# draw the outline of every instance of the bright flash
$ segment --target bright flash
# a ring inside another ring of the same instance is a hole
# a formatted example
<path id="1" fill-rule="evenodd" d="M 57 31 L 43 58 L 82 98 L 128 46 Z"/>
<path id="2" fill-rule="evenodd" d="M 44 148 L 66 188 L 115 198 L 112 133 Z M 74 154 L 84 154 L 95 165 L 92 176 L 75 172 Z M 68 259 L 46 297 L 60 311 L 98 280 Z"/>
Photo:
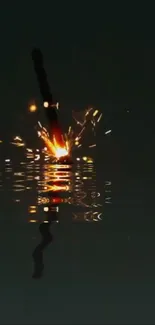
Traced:
<path id="1" fill-rule="evenodd" d="M 64 148 L 56 148 L 56 158 L 59 158 L 67 155 L 68 153 L 66 149 Z"/>
<path id="2" fill-rule="evenodd" d="M 41 137 L 45 144 L 48 150 L 49 155 L 53 156 L 54 158 L 59 159 L 62 157 L 67 156 L 69 153 L 68 143 L 66 140 L 64 148 L 63 146 L 62 148 L 57 142 L 55 138 L 56 137 L 53 137 L 53 141 L 50 140 L 48 133 L 45 128 L 43 128 L 39 131 L 38 132 L 38 136 Z"/>

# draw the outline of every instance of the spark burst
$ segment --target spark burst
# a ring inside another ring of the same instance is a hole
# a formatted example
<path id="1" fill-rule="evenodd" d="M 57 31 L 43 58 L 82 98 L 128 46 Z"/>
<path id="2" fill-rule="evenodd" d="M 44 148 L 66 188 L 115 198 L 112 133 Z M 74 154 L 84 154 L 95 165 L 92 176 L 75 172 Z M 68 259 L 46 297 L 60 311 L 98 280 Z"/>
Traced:
<path id="1" fill-rule="evenodd" d="M 43 140 L 45 145 L 47 149 L 47 154 L 55 160 L 53 161 L 58 161 L 61 157 L 71 156 L 73 151 L 74 150 L 81 147 L 84 135 L 89 127 L 91 126 L 91 130 L 95 136 L 96 134 L 95 130 L 97 123 L 99 123 L 102 117 L 102 113 L 99 113 L 99 111 L 92 108 L 89 108 L 83 112 L 77 112 L 73 111 L 72 114 L 73 120 L 74 120 L 76 124 L 74 128 L 72 127 L 74 126 L 69 126 L 68 130 L 67 131 L 64 135 L 64 139 L 65 145 L 62 149 L 60 146 L 56 141 L 55 137 L 51 140 L 48 132 L 46 128 L 42 126 L 40 122 L 38 122 L 39 129 L 37 132 L 39 137 Z M 97 145 L 95 143 L 89 145 L 89 148 L 93 148 Z"/>

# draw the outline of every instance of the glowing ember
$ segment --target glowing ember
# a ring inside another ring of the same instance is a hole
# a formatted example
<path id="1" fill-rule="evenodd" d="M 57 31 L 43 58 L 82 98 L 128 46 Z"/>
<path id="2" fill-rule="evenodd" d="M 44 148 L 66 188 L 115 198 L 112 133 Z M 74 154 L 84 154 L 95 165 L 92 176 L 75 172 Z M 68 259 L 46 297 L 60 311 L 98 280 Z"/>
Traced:
<path id="1" fill-rule="evenodd" d="M 36 112 L 37 108 L 38 107 L 34 104 L 32 104 L 31 106 L 30 104 L 29 110 L 31 113 L 34 112 Z"/>

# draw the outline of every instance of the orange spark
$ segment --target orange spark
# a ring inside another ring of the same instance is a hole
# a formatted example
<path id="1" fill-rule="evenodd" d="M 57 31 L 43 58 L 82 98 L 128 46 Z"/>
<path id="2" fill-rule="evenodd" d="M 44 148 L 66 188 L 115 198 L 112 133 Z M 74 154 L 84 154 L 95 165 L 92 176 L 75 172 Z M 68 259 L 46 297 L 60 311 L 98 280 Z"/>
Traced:
<path id="1" fill-rule="evenodd" d="M 63 147 L 59 145 L 60 144 L 56 141 L 55 137 L 53 137 L 53 141 L 49 140 L 51 139 L 49 138 L 44 130 L 41 131 L 39 131 L 38 134 L 43 140 L 45 144 L 48 149 L 49 153 L 50 154 L 56 158 L 57 159 L 61 158 L 62 157 L 67 156 L 69 154 L 69 150 L 67 140 L 64 146 Z"/>

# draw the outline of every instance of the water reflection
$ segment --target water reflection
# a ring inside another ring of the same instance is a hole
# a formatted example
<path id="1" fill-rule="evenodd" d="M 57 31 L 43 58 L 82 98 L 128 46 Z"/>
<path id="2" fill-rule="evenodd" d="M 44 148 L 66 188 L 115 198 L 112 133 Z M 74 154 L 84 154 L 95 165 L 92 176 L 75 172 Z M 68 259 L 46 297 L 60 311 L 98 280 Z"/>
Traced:
<path id="1" fill-rule="evenodd" d="M 52 212 L 48 214 L 48 216 L 47 223 L 44 222 L 39 225 L 39 230 L 42 237 L 41 241 L 36 247 L 32 255 L 33 257 L 34 263 L 34 267 L 33 278 L 39 278 L 43 275 L 42 274 L 44 268 L 43 257 L 43 252 L 48 245 L 52 242 L 53 237 L 50 231 L 50 227 L 52 222 Z"/>
<path id="2" fill-rule="evenodd" d="M 97 188 L 96 177 L 96 171 L 95 164 L 92 158 L 85 157 L 77 158 L 76 163 L 73 165 L 50 164 L 49 162 L 34 159 L 30 153 L 24 162 L 20 162 L 19 166 L 14 166 L 10 159 L 6 159 L 0 171 L 0 190 L 6 192 L 10 192 L 10 196 L 8 195 L 17 207 L 21 205 L 27 209 L 27 221 L 30 223 L 39 223 L 39 231 L 41 235 L 41 240 L 35 248 L 32 255 L 34 264 L 33 278 L 40 278 L 42 275 L 44 267 L 43 258 L 43 252 L 52 241 L 53 237 L 51 233 L 52 223 L 60 223 L 59 216 L 59 210 L 65 205 L 69 206 L 73 222 L 100 222 L 103 217 L 103 203 L 107 204 L 111 204 L 111 181 L 104 181 L 104 196 L 103 198 Z"/>
<path id="3" fill-rule="evenodd" d="M 107 204 L 111 204 L 111 182 L 109 181 L 104 182 L 104 199 L 101 195 L 97 188 L 96 179 L 96 169 L 92 158 L 83 157 L 78 159 L 74 165 L 59 165 L 41 162 L 25 160 L 27 161 L 21 163 L 17 166 L 13 166 L 10 160 L 6 158 L 4 166 L 1 168 L 0 179 L 0 190 L 3 191 L 12 192 L 11 197 L 16 205 L 21 203 L 25 207 L 27 201 L 27 214 L 29 223 L 43 222 L 48 223 L 49 214 L 52 214 L 52 220 L 59 223 L 59 209 L 65 204 L 69 205 L 71 208 L 72 221 L 76 221 L 97 222 L 102 220 L 103 216 L 103 202 Z"/>

